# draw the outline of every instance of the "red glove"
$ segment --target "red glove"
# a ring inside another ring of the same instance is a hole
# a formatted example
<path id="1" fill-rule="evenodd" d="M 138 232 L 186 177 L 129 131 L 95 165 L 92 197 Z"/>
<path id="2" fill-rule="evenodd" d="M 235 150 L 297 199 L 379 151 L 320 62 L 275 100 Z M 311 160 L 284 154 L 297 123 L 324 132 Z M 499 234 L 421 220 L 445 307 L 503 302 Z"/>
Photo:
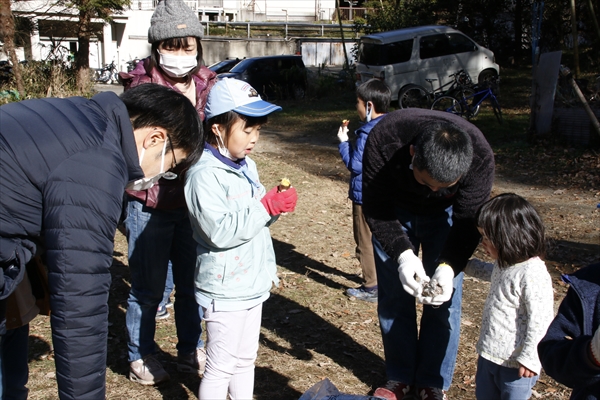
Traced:
<path id="1" fill-rule="evenodd" d="M 285 212 L 293 212 L 295 208 L 297 200 L 297 193 L 294 187 L 291 187 L 283 192 L 278 192 L 278 187 L 276 186 L 267 193 L 261 200 L 261 202 L 270 215 L 275 216 Z"/>

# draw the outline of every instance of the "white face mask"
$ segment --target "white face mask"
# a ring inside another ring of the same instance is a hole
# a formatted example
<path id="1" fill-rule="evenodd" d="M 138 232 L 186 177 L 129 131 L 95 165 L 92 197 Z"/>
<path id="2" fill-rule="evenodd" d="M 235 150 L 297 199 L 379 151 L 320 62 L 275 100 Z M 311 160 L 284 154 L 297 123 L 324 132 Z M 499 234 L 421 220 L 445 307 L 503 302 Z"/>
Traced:
<path id="1" fill-rule="evenodd" d="M 164 173 L 164 161 L 166 149 L 167 141 L 165 140 L 162 152 L 160 173 L 152 177 L 148 178 L 145 177 L 129 183 L 126 187 L 127 190 L 147 190 L 151 188 L 157 182 L 162 178 L 172 180 L 177 178 L 177 174 L 169 171 Z M 145 152 L 145 148 L 142 148 L 139 161 L 141 165 Z"/>
<path id="2" fill-rule="evenodd" d="M 372 115 L 373 107 L 368 105 L 370 104 L 368 102 L 366 105 L 366 115 L 365 120 L 367 123 L 371 121 L 372 117 Z"/>
<path id="3" fill-rule="evenodd" d="M 159 63 L 161 67 L 165 72 L 168 76 L 175 78 L 180 78 L 188 74 L 191 70 L 197 66 L 198 62 L 196 58 L 198 54 L 191 56 L 178 56 L 166 54 L 159 53 L 160 58 Z"/>
<path id="4" fill-rule="evenodd" d="M 225 157 L 233 161 L 237 161 L 237 158 L 233 157 L 232 155 L 225 145 L 223 140 L 221 136 L 219 135 L 215 135 L 217 140 L 217 147 L 220 154 Z"/>

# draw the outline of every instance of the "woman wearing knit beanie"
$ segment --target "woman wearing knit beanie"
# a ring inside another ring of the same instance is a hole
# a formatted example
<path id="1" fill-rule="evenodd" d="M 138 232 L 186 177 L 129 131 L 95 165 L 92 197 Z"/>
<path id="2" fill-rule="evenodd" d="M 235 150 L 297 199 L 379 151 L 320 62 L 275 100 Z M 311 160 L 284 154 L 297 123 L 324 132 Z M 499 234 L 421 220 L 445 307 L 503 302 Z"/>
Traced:
<path id="1" fill-rule="evenodd" d="M 174 304 L 178 343 L 177 367 L 179 371 L 202 375 L 205 367 L 206 355 L 201 338 L 201 325 L 202 311 L 196 301 L 194 291 L 194 278 L 196 258 L 196 243 L 193 237 L 184 196 L 185 171 L 181 171 L 175 166 L 172 171 L 177 175 L 174 179 L 161 179 L 148 190 L 127 190 L 125 227 L 127 232 L 129 265 L 131 273 L 131 285 L 126 316 L 126 323 L 129 335 L 128 352 L 130 367 L 129 379 L 144 385 L 153 385 L 169 380 L 170 376 L 154 356 L 155 348 L 154 338 L 157 309 L 162 300 L 168 268 L 172 268 L 172 274 L 175 287 L 175 300 Z M 202 46 L 203 28 L 196 14 L 181 0 L 161 0 L 156 7 L 148 33 L 148 40 L 151 44 L 151 55 L 138 63 L 135 69 L 129 73 L 120 72 L 125 90 L 146 83 L 155 83 L 169 87 L 184 94 L 193 104 L 202 120 L 209 91 L 216 81 L 216 74 L 202 65 Z"/>

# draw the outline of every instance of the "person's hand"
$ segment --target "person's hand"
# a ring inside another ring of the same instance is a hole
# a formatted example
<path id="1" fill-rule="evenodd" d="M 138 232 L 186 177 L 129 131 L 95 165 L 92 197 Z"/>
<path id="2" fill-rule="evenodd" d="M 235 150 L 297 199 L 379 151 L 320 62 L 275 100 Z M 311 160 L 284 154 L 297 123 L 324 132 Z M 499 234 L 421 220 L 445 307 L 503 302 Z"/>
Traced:
<path id="1" fill-rule="evenodd" d="M 594 335 L 590 343 L 590 349 L 596 364 L 600 366 L 600 325 L 596 330 Z"/>
<path id="2" fill-rule="evenodd" d="M 431 283 L 435 281 L 437 285 L 441 287 L 442 293 L 434 296 L 435 297 L 425 297 L 422 299 L 422 303 L 427 305 L 438 306 L 449 300 L 452 296 L 453 291 L 453 287 L 454 271 L 449 265 L 445 264 L 440 264 L 436 269 L 434 274 L 431 279 Z"/>
<path id="3" fill-rule="evenodd" d="M 267 211 L 271 216 L 275 216 L 285 212 L 293 212 L 297 202 L 297 193 L 294 187 L 291 187 L 284 191 L 279 192 L 277 185 L 267 193 L 261 200 L 261 202 Z"/>
<path id="4" fill-rule="evenodd" d="M 347 125 L 341 125 L 338 131 L 337 136 L 340 141 L 341 142 L 345 142 L 349 140 L 348 133 L 348 129 Z"/>
<path id="5" fill-rule="evenodd" d="M 426 274 L 422 262 L 414 253 L 411 249 L 405 251 L 399 256 L 398 261 L 399 266 L 398 269 L 399 277 L 404 290 L 411 295 L 415 297 L 419 297 L 422 289 L 422 283 L 429 281 L 429 277 Z M 417 282 L 415 275 L 420 279 L 421 283 Z"/>
<path id="6" fill-rule="evenodd" d="M 520 363 L 519 372 L 519 377 L 531 378 L 537 375 L 538 374 L 530 370 L 526 367 L 521 364 Z"/>

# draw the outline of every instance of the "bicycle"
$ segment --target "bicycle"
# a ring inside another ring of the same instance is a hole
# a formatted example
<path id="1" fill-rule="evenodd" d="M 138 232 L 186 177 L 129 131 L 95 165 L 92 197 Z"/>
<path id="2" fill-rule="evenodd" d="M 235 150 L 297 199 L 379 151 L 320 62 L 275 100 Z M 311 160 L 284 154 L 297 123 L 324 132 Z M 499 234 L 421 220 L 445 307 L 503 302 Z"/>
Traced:
<path id="1" fill-rule="evenodd" d="M 433 90 L 433 83 L 439 79 L 431 78 L 424 79 L 431 85 L 431 90 L 428 90 L 422 86 L 417 84 L 408 84 L 399 92 L 398 103 L 400 108 L 422 108 L 429 109 L 437 97 L 447 94 L 452 93 L 459 89 L 469 94 L 474 93 L 471 88 L 471 79 L 468 73 L 464 70 L 460 70 L 455 73 L 448 76 L 453 80 Z"/>
<path id="2" fill-rule="evenodd" d="M 114 61 L 113 60 L 110 64 L 106 64 L 103 68 L 99 69 L 95 69 L 95 79 L 94 77 L 95 82 L 103 83 L 107 84 L 118 83 L 118 71 Z"/>
<path id="3" fill-rule="evenodd" d="M 139 62 L 140 60 L 140 59 L 136 57 L 126 62 L 127 68 L 127 72 L 129 72 L 133 71 Z"/>
<path id="4" fill-rule="evenodd" d="M 446 95 L 438 97 L 432 104 L 431 109 L 453 113 L 469 120 L 477 115 L 481 104 L 487 99 L 491 104 L 494 114 L 501 125 L 503 122 L 503 117 L 501 108 L 496 95 L 498 88 L 499 77 L 494 77 L 487 81 L 479 87 L 474 88 L 475 93 L 468 95 L 465 93 L 460 94 L 460 96 L 454 96 Z"/>

